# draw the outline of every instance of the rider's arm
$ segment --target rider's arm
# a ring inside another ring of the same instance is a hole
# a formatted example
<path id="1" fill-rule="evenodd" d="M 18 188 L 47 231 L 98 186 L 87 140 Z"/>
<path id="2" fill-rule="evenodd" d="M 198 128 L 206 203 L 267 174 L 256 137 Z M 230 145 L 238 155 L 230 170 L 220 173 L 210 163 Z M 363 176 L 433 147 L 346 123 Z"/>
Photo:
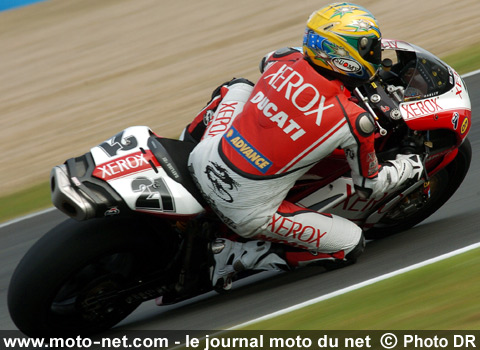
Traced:
<path id="1" fill-rule="evenodd" d="M 352 171 L 352 178 L 357 192 L 359 196 L 364 198 L 380 196 L 392 189 L 403 184 L 409 179 L 419 180 L 423 171 L 423 166 L 419 155 L 399 155 L 396 160 L 387 161 L 385 164 L 378 164 L 377 158 L 374 147 L 374 132 L 375 128 L 373 120 L 366 112 L 354 119 L 356 123 L 350 122 L 350 129 L 351 133 L 342 147 L 345 151 L 347 159 Z"/>

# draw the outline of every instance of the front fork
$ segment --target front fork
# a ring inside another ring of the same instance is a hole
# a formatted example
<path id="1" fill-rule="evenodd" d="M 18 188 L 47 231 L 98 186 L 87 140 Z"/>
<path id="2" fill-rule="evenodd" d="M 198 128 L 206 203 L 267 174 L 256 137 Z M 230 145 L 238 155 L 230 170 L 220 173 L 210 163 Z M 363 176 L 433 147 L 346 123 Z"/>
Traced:
<path id="1" fill-rule="evenodd" d="M 424 148 L 423 166 L 424 172 L 423 196 L 423 197 L 425 201 L 429 199 L 431 195 L 430 180 L 427 169 L 426 165 L 426 161 L 428 158 L 430 153 L 430 149 L 433 147 L 433 143 L 430 140 L 430 133 L 428 130 L 425 135 Z"/>
<path id="2" fill-rule="evenodd" d="M 429 133 L 428 130 L 425 134 L 421 135 L 414 131 L 409 143 L 409 138 L 405 139 L 405 144 L 401 152 L 406 154 L 411 153 L 419 153 L 419 144 L 423 144 L 422 160 L 423 170 L 422 178 L 415 182 L 410 182 L 402 192 L 392 198 L 376 211 L 369 216 L 364 223 L 363 227 L 367 229 L 372 227 L 377 223 L 395 207 L 401 202 L 407 199 L 413 193 L 421 188 L 422 194 L 422 201 L 424 205 L 431 197 L 430 178 L 427 170 L 426 163 L 433 145 L 429 137 Z M 423 137 L 421 143 L 419 141 L 419 137 Z"/>
<path id="3" fill-rule="evenodd" d="M 416 131 L 409 131 L 409 135 L 404 139 L 402 147 L 400 153 L 405 154 L 422 154 L 423 175 L 422 173 L 423 182 L 423 186 L 422 193 L 424 200 L 428 200 L 431 194 L 430 185 L 430 180 L 429 175 L 427 169 L 426 162 L 430 154 L 430 151 L 433 146 L 433 144 L 430 139 L 430 132 L 426 131 L 425 133 Z"/>
<path id="4" fill-rule="evenodd" d="M 181 259 L 177 260 L 180 265 L 177 282 L 166 287 L 163 294 L 162 303 L 169 304 L 184 300 L 211 290 L 212 286 L 210 280 L 209 271 L 211 264 L 208 247 L 209 242 L 214 239 L 215 231 L 211 222 L 202 218 L 190 220 L 187 224 L 178 222 L 177 227 L 184 239 L 180 253 Z"/>

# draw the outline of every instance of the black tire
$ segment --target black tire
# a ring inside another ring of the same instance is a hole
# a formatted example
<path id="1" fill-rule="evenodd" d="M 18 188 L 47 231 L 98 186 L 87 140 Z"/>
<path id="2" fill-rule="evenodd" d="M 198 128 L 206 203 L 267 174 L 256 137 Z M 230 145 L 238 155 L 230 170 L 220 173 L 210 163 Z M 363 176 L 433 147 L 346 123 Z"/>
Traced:
<path id="1" fill-rule="evenodd" d="M 110 218 L 78 222 L 71 219 L 65 221 L 44 235 L 27 253 L 16 268 L 11 280 L 8 293 L 8 306 L 11 317 L 17 327 L 26 335 L 35 337 L 64 336 L 75 334 L 88 335 L 107 330 L 119 322 L 136 309 L 141 302 L 128 303 L 122 300 L 106 305 L 85 306 L 86 297 L 116 290 L 145 273 L 165 266 L 175 252 L 175 243 L 171 234 L 165 231 L 163 236 L 158 234 L 159 227 L 168 230 L 160 221 L 142 217 L 135 219 Z"/>
<path id="2" fill-rule="evenodd" d="M 431 196 L 425 204 L 416 210 L 407 214 L 402 214 L 401 206 L 403 202 L 393 209 L 378 223 L 372 228 L 364 232 L 366 239 L 380 239 L 408 229 L 423 221 L 435 212 L 446 203 L 459 187 L 463 181 L 469 169 L 472 155 L 472 150 L 470 142 L 467 138 L 460 147 L 457 155 L 453 161 L 446 167 L 431 177 Z M 407 197 L 419 196 L 420 192 L 411 194 Z"/>

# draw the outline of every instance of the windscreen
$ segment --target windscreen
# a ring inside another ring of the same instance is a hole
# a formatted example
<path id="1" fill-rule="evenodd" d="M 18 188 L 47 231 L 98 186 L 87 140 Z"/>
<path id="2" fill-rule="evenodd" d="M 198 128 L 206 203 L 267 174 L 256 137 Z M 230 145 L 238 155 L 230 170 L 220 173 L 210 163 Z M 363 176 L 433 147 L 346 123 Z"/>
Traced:
<path id="1" fill-rule="evenodd" d="M 426 51 L 422 50 L 415 53 L 415 57 L 405 64 L 398 74 L 406 85 L 404 93 L 405 101 L 411 101 L 430 97 L 440 95 L 452 89 L 454 82 L 453 74 L 447 66 L 434 56 Z"/>

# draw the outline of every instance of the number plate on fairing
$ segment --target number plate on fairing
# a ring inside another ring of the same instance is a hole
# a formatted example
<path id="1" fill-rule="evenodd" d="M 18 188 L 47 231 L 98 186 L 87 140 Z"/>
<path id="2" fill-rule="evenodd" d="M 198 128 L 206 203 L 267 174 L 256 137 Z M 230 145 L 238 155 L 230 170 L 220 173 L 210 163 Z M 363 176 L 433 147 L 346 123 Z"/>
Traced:
<path id="1" fill-rule="evenodd" d="M 91 153 L 96 165 L 92 175 L 107 182 L 124 200 L 132 210 L 167 215 L 195 215 L 202 212 L 203 208 L 193 196 L 179 183 L 169 177 L 148 147 L 148 139 L 154 133 L 146 126 L 134 126 L 126 129 L 110 139 L 91 149 Z"/>

